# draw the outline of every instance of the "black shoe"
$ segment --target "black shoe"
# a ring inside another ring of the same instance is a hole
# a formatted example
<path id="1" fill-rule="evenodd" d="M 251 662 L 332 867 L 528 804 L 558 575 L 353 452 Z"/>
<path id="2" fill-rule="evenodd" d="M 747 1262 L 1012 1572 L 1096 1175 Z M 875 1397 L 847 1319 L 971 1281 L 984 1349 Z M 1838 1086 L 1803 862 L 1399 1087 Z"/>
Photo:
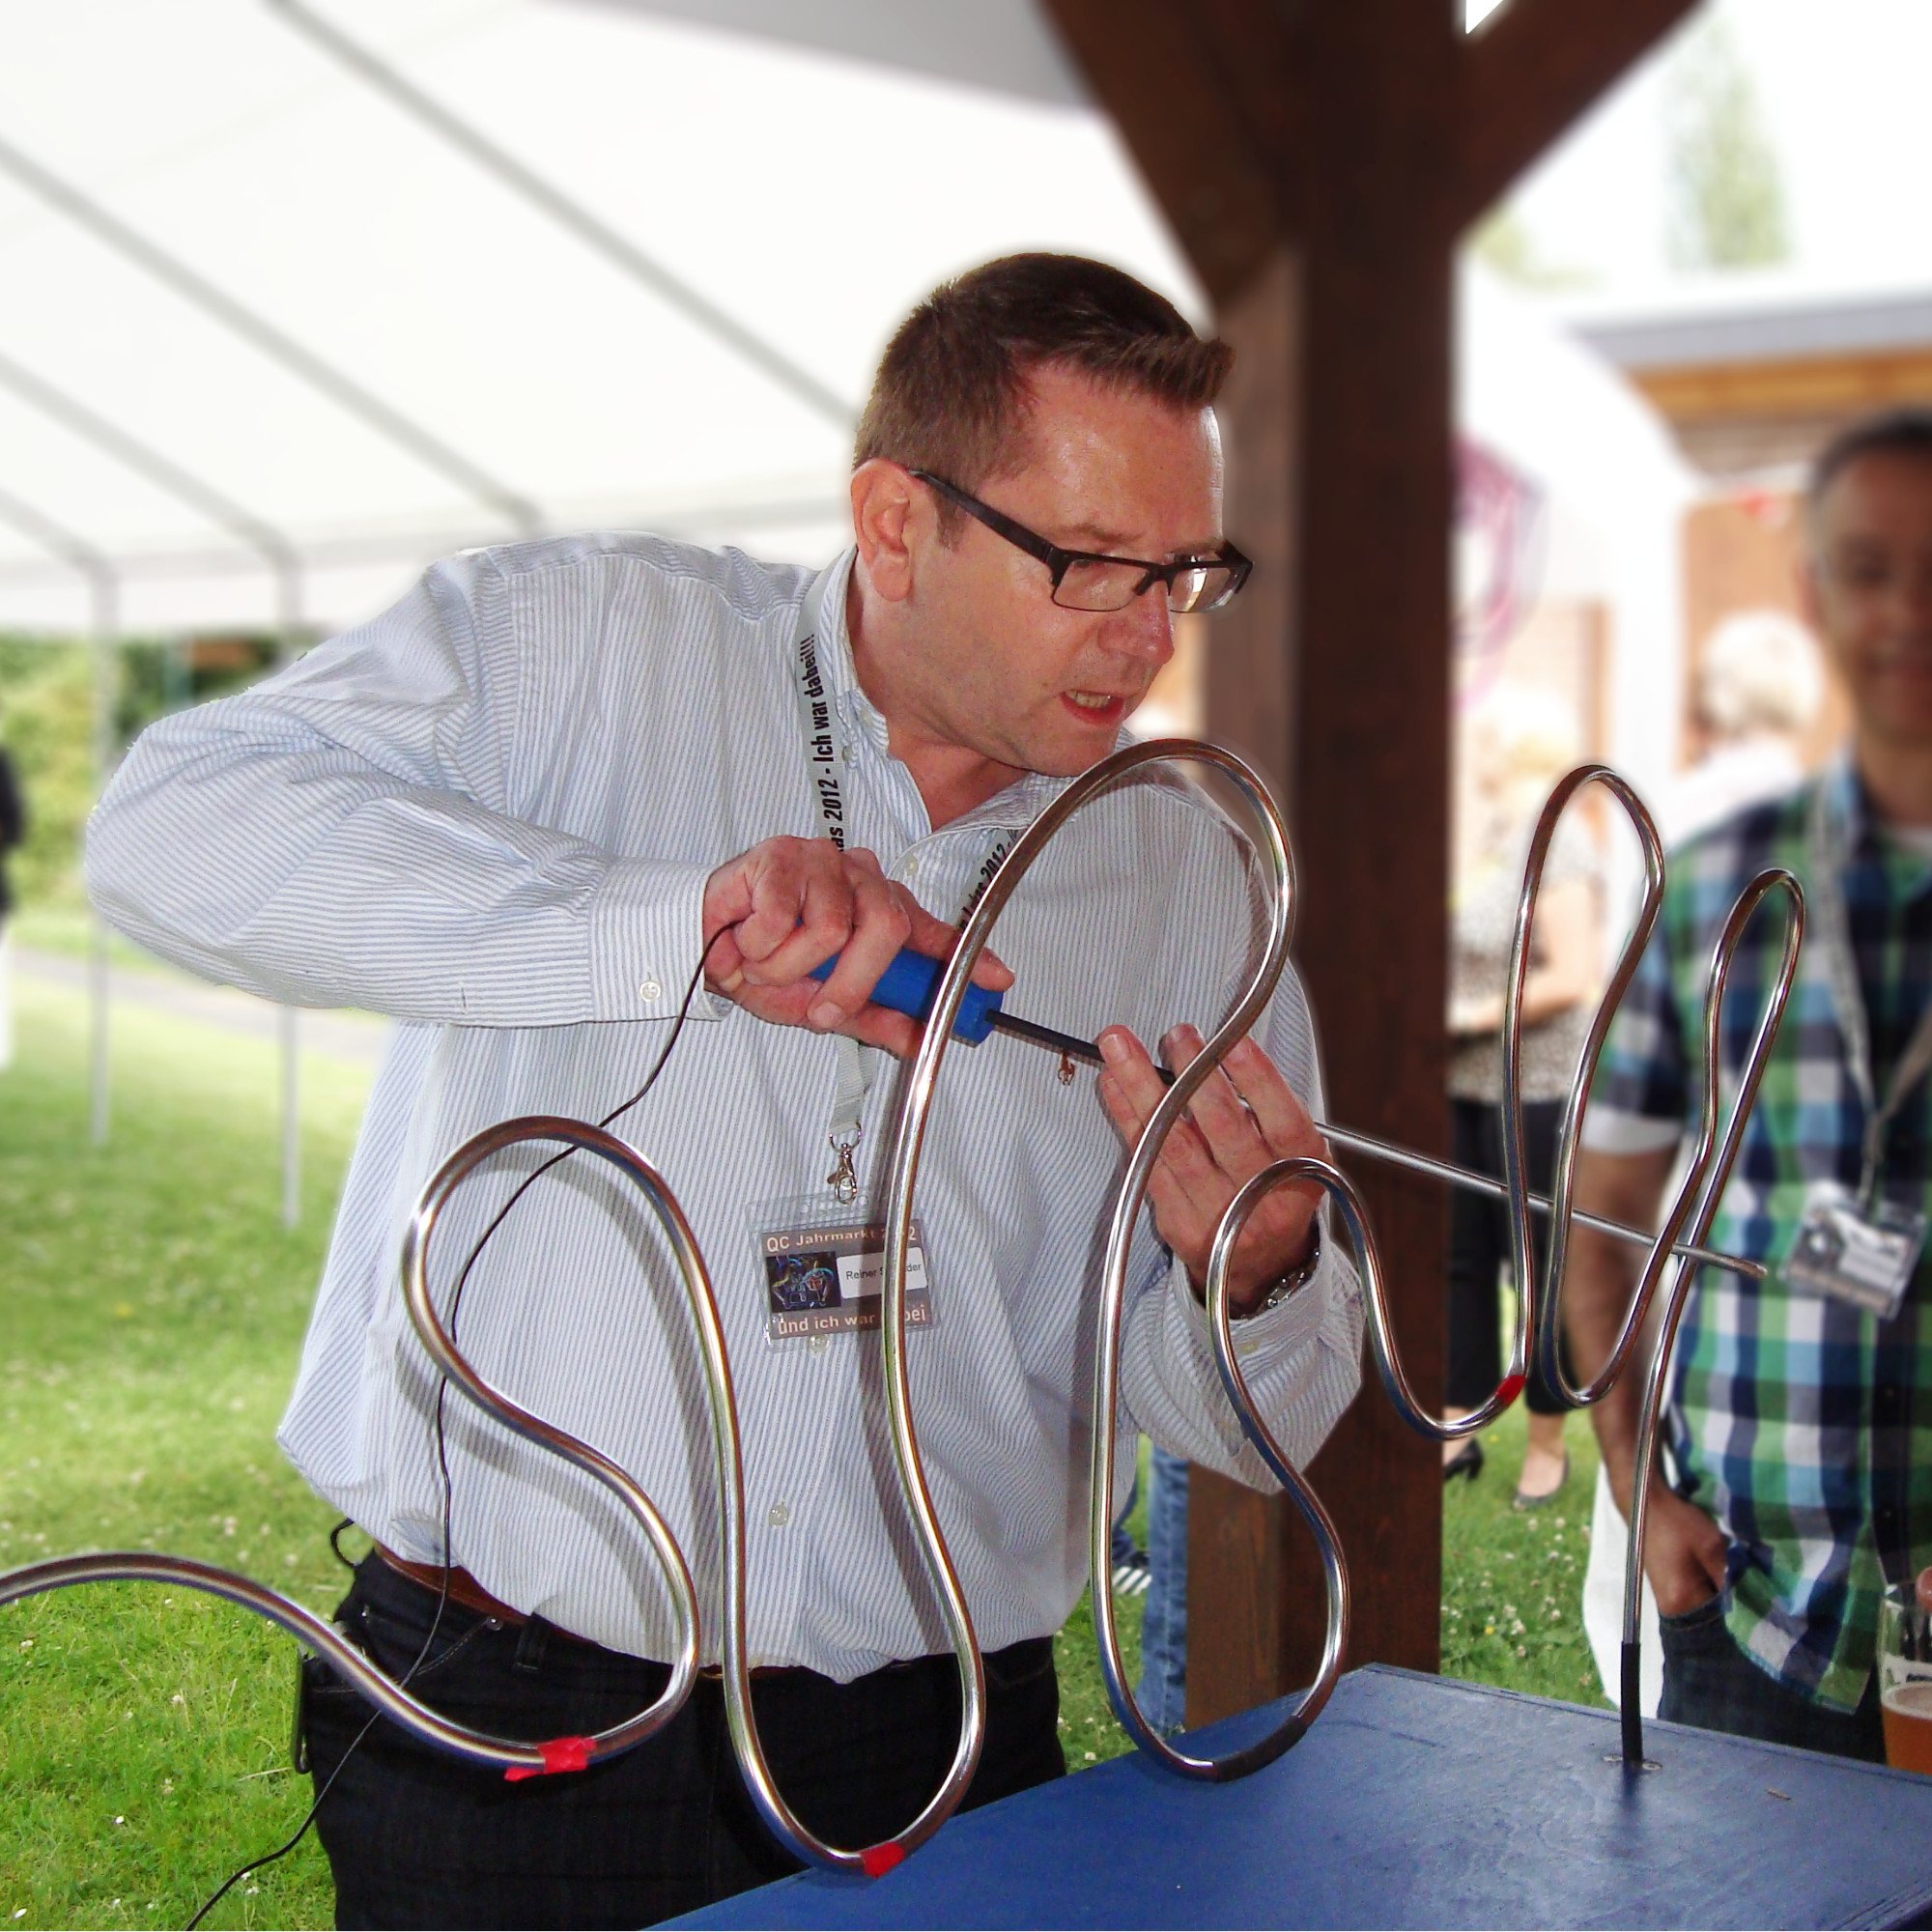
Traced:
<path id="1" fill-rule="evenodd" d="M 1459 1453 L 1442 1465 L 1442 1474 L 1445 1485 L 1460 1477 L 1465 1477 L 1472 1482 L 1483 1468 L 1485 1458 L 1480 1441 L 1472 1437 L 1466 1441 Z"/>
<path id="2" fill-rule="evenodd" d="M 1556 1487 L 1541 1494 L 1530 1495 L 1519 1488 L 1513 1499 L 1513 1508 L 1518 1511 L 1530 1511 L 1542 1508 L 1556 1498 L 1570 1481 L 1571 1465 L 1567 1448 L 1563 1454 L 1561 1471 Z"/>

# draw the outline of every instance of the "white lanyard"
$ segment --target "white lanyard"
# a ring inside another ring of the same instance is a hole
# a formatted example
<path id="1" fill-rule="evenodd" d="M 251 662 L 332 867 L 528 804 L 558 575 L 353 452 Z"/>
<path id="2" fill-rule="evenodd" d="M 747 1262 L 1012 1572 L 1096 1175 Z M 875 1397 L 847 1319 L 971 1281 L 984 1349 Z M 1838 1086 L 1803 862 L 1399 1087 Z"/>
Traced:
<path id="1" fill-rule="evenodd" d="M 1806 845 L 1810 913 L 1826 963 L 1835 1017 L 1844 1042 L 1848 1070 L 1866 1112 L 1859 1200 L 1869 1207 L 1878 1181 L 1886 1127 L 1910 1091 L 1932 1065 L 1932 1002 L 1922 1010 L 1904 1050 L 1893 1068 L 1882 1103 L 1876 1095 L 1868 1018 L 1860 982 L 1841 876 L 1850 860 L 1842 825 L 1826 801 L 1832 779 L 1828 774 L 1815 786 L 1807 811 Z"/>
<path id="2" fill-rule="evenodd" d="M 806 766 L 823 834 L 842 852 L 847 842 L 846 779 L 852 760 L 836 703 L 825 679 L 826 600 L 835 582 L 844 579 L 837 561 L 819 574 L 805 601 L 791 656 L 791 669 L 798 700 Z M 834 1036 L 838 1068 L 833 1111 L 827 1134 L 838 1163 L 826 1181 L 840 1202 L 850 1203 L 859 1188 L 851 1155 L 862 1138 L 864 1106 L 880 1058 L 878 1049 L 865 1048 L 843 1034 Z M 997 826 L 988 830 L 986 849 L 962 919 L 971 911 L 1016 835 Z"/>

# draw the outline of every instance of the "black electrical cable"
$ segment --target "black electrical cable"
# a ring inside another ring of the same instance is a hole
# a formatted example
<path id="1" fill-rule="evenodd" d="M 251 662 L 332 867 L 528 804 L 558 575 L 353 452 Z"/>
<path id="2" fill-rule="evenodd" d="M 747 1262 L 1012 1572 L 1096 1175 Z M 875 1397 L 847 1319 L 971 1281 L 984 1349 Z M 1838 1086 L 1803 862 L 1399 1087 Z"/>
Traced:
<path id="1" fill-rule="evenodd" d="M 434 1438 L 442 1493 L 441 1515 L 442 1580 L 431 1625 L 413 1661 L 397 1683 L 405 1689 L 424 1663 L 438 1634 L 448 1603 L 454 1487 L 448 1463 L 444 1407 L 448 1385 L 447 1377 L 440 1378 L 434 1413 Z M 373 1712 L 322 1785 L 296 1832 L 278 1848 L 235 1869 L 187 1922 L 185 1932 L 195 1932 L 209 1912 L 238 1882 L 293 1852 L 305 1836 L 337 1777 L 382 1717 Z M 657 1082 L 678 1041 L 704 973 L 709 952 L 720 933 L 704 942 L 698 964 L 686 989 L 669 1035 L 638 1091 L 595 1123 L 606 1129 L 643 1100 Z M 537 1179 L 579 1150 L 570 1147 L 541 1163 L 524 1179 L 479 1236 L 462 1266 L 451 1300 L 447 1327 L 453 1342 L 461 1301 L 471 1273 L 484 1249 L 517 1203 Z M 328 1541 L 338 1560 L 354 1572 L 355 1566 L 343 1555 L 338 1538 L 354 1521 L 346 1518 L 330 1530 Z"/>

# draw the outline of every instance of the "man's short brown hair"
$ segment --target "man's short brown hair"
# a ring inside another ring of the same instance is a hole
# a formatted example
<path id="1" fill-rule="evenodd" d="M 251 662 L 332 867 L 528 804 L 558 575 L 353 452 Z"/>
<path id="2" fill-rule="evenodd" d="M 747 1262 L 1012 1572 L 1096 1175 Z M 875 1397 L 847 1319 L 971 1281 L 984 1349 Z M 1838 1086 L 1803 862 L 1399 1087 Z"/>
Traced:
<path id="1" fill-rule="evenodd" d="M 1187 411 L 1211 405 L 1234 359 L 1234 350 L 1219 340 L 1203 340 L 1170 301 L 1117 268 L 1076 256 L 1030 252 L 995 260 L 942 285 L 904 321 L 886 351 L 856 435 L 855 467 L 877 457 L 929 471 L 969 491 L 1016 465 L 1028 409 L 1027 375 L 1036 367 L 1052 364 Z M 942 500 L 939 528 L 950 542 L 963 512 Z"/>
<path id="2" fill-rule="evenodd" d="M 1815 457 L 1807 479 L 1805 500 L 1814 513 L 1831 485 L 1853 464 L 1872 456 L 1893 456 L 1923 463 L 1932 463 L 1932 409 L 1909 405 L 1859 419 L 1838 432 Z"/>

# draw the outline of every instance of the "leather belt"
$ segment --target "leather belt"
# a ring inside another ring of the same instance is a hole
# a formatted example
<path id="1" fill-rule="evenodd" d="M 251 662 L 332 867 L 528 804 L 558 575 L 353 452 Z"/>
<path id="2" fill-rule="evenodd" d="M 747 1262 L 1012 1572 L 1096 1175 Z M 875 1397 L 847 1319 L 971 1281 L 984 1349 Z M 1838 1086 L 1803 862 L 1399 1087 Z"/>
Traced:
<path id="1" fill-rule="evenodd" d="M 465 1569 L 413 1562 L 403 1558 L 379 1543 L 376 1551 L 388 1568 L 435 1595 L 446 1594 L 449 1601 L 510 1627 L 524 1627 L 529 1618 L 489 1594 Z M 584 1644 L 591 1641 L 553 1626 L 558 1635 Z"/>
<path id="2" fill-rule="evenodd" d="M 403 1558 L 378 1542 L 375 1550 L 388 1568 L 429 1592 L 440 1596 L 446 1591 L 448 1601 L 509 1627 L 522 1628 L 530 1619 L 487 1592 L 465 1569 L 413 1562 Z M 749 1674 L 755 1680 L 788 1673 L 791 1666 L 753 1666 Z M 594 1641 L 552 1624 L 554 1634 L 573 1643 L 598 1649 Z M 722 1679 L 722 1668 L 716 1664 L 699 1667 L 698 1675 L 715 1680 Z"/>

